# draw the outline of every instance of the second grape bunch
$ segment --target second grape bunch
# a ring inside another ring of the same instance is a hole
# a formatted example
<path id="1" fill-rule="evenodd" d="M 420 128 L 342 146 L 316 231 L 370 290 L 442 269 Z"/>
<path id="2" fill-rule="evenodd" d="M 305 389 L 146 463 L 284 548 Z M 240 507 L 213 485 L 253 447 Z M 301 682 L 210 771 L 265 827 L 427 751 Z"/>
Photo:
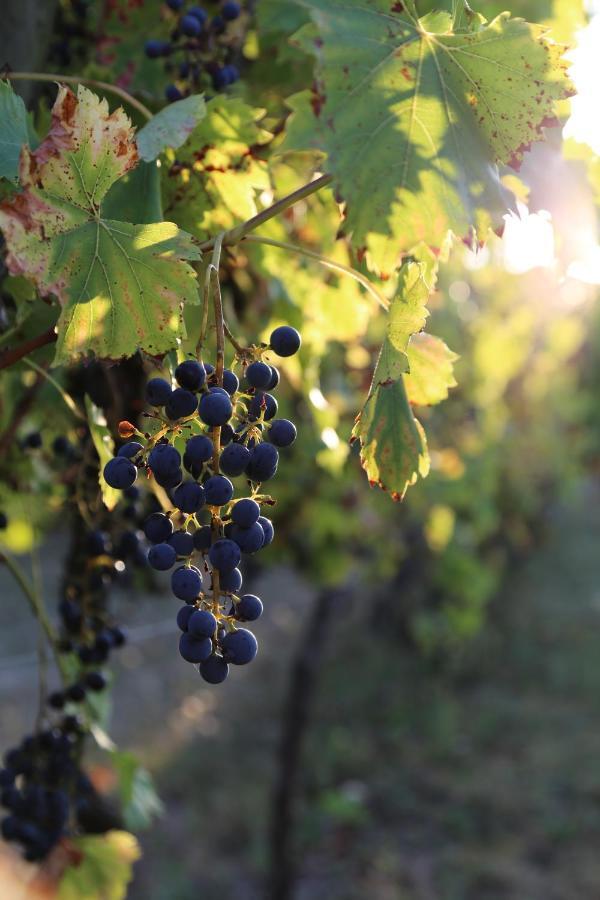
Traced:
<path id="1" fill-rule="evenodd" d="M 179 651 L 184 660 L 197 665 L 204 680 L 214 684 L 224 681 L 231 665 L 245 665 L 253 660 L 259 648 L 253 632 L 242 626 L 259 618 L 264 608 L 258 596 L 242 593 L 243 577 L 239 567 L 243 554 L 253 554 L 272 543 L 275 529 L 263 509 L 275 503 L 261 486 L 276 475 L 280 449 L 290 446 L 296 439 L 296 428 L 290 420 L 277 417 L 278 405 L 273 393 L 280 381 L 279 371 L 266 360 L 269 349 L 282 358 L 294 355 L 302 345 L 299 332 L 285 324 L 272 332 L 268 346 L 253 347 L 243 359 L 242 384 L 233 370 L 224 369 L 219 386 L 215 366 L 192 359 L 180 363 L 175 370 L 176 389 L 164 378 L 151 378 L 146 387 L 146 398 L 158 427 L 154 434 L 137 432 L 126 422 L 124 432 L 142 440 L 128 440 L 104 468 L 104 478 L 111 487 L 122 490 L 129 489 L 143 469 L 165 492 L 173 508 L 148 516 L 143 529 L 150 544 L 148 563 L 160 572 L 172 569 L 171 590 L 183 604 L 175 619 L 180 630 Z M 232 479 L 244 478 L 246 487 L 237 493 Z M 183 437 L 185 441 L 183 456 L 174 444 Z"/>

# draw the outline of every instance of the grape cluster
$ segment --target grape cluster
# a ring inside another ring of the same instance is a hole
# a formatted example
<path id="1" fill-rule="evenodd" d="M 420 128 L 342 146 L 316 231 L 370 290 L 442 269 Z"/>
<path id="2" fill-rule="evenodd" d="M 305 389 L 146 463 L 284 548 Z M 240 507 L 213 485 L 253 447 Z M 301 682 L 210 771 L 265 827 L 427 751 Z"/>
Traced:
<path id="1" fill-rule="evenodd" d="M 176 618 L 180 631 L 179 652 L 186 661 L 198 665 L 201 676 L 210 683 L 220 683 L 228 676 L 229 664 L 244 665 L 254 660 L 258 645 L 252 632 L 239 624 L 258 620 L 264 608 L 259 597 L 242 593 L 241 554 L 253 554 L 272 543 L 275 529 L 261 507 L 274 504 L 271 496 L 261 493 L 261 485 L 277 473 L 280 448 L 291 446 L 297 435 L 293 422 L 276 416 L 278 404 L 271 392 L 279 385 L 279 371 L 263 359 L 269 349 L 283 358 L 293 355 L 300 347 L 301 337 L 292 326 L 280 326 L 272 332 L 269 345 L 252 348 L 244 358 L 243 385 L 233 370 L 223 370 L 221 387 L 214 366 L 189 359 L 179 364 L 174 372 L 178 387 L 159 377 L 147 383 L 146 396 L 160 427 L 153 435 L 137 432 L 144 441 L 130 440 L 104 468 L 104 478 L 111 487 L 127 491 L 133 485 L 140 469 L 147 469 L 166 492 L 173 507 L 168 513 L 153 512 L 144 523 L 145 536 L 152 545 L 147 555 L 150 566 L 164 572 L 178 564 L 171 576 L 171 590 L 184 604 Z M 236 498 L 232 479 L 245 476 L 249 495 Z M 181 439 L 185 441 L 183 456 L 174 444 Z"/>
<path id="2" fill-rule="evenodd" d="M 1 823 L 1 832 L 4 839 L 21 845 L 26 860 L 34 862 L 43 859 L 69 829 L 71 818 L 76 814 L 78 806 L 90 783 L 79 767 L 80 744 L 84 736 L 76 716 L 65 715 L 52 727 L 25 737 L 18 746 L 7 751 L 4 756 L 4 767 L 0 769 L 0 802 L 7 812 Z"/>
<path id="3" fill-rule="evenodd" d="M 166 58 L 166 70 L 176 77 L 174 81 L 166 86 L 165 95 L 168 102 L 175 102 L 210 83 L 215 91 L 221 91 L 238 80 L 240 76 L 238 69 L 231 59 L 232 49 L 227 27 L 240 16 L 241 6 L 234 0 L 223 0 L 218 13 L 212 16 L 201 6 L 184 7 L 184 0 L 167 0 L 167 6 L 179 17 L 169 40 L 151 39 L 145 43 L 145 55 L 151 59 Z"/>

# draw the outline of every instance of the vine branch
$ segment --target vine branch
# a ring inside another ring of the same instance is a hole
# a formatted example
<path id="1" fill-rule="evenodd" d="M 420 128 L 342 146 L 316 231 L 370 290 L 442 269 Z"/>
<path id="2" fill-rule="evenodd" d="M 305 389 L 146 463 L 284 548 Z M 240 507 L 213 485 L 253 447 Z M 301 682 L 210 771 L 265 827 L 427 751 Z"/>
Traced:
<path id="1" fill-rule="evenodd" d="M 148 121 L 153 118 L 153 113 L 142 103 L 122 88 L 106 82 L 84 77 L 33 72 L 18 72 L 4 71 L 0 77 L 13 81 L 20 80 L 73 84 L 83 84 L 119 96 L 122 100 L 135 109 Z"/>
<path id="2" fill-rule="evenodd" d="M 216 238 L 212 238 L 199 245 L 200 251 L 207 251 L 212 249 L 220 236 L 222 246 L 229 246 L 240 242 L 247 234 L 296 203 L 331 183 L 332 175 L 325 174 L 290 193 L 246 221 Z"/>
<path id="3" fill-rule="evenodd" d="M 7 350 L 0 355 L 0 370 L 7 368 L 13 365 L 25 356 L 39 348 L 57 340 L 57 334 L 53 325 L 51 328 L 39 335 L 26 341 L 14 348 Z"/>

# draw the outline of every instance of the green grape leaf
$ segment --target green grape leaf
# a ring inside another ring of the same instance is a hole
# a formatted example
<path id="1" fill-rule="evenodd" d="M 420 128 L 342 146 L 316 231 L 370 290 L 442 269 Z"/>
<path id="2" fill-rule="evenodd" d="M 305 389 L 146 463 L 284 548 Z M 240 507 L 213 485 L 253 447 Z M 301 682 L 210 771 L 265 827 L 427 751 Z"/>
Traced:
<path id="1" fill-rule="evenodd" d="M 94 405 L 86 394 L 85 400 L 88 423 L 93 443 L 99 458 L 99 484 L 103 501 L 107 508 L 113 510 L 121 496 L 121 492 L 109 486 L 105 481 L 102 474 L 105 465 L 114 456 L 114 446 L 112 437 L 103 414 L 99 408 Z"/>
<path id="2" fill-rule="evenodd" d="M 167 160 L 171 163 L 165 167 L 164 190 L 166 214 L 184 228 L 204 236 L 229 228 L 257 213 L 256 194 L 271 187 L 266 163 L 256 156 L 256 151 L 272 139 L 272 135 L 259 125 L 265 111 L 249 106 L 237 98 L 215 97 L 207 103 L 205 117 L 180 152 L 167 151 Z"/>
<path id="3" fill-rule="evenodd" d="M 390 307 L 385 337 L 376 366 L 368 398 L 357 418 L 352 433 L 352 441 L 360 440 L 360 458 L 370 483 L 390 493 L 394 500 L 402 499 L 408 487 L 416 481 L 419 474 L 424 478 L 430 468 L 425 431 L 413 415 L 407 395 L 404 377 L 409 368 L 409 342 L 412 336 L 424 326 L 427 315 L 426 303 L 429 295 L 428 287 L 423 277 L 424 267 L 417 262 L 407 262 L 400 271 L 398 289 Z"/>
<path id="4" fill-rule="evenodd" d="M 102 30 L 96 46 L 97 50 L 96 68 L 98 64 L 104 72 L 103 76 L 106 80 L 115 82 L 133 93 L 137 92 L 163 99 L 166 85 L 170 79 L 165 71 L 163 60 L 148 58 L 143 50 L 143 42 L 152 39 L 165 40 L 177 22 L 177 15 L 169 10 L 165 5 L 161 6 L 152 0 L 112 0 L 102 6 Z M 93 77 L 98 77 L 98 72 L 92 70 Z"/>
<path id="5" fill-rule="evenodd" d="M 114 830 L 102 835 L 95 835 L 76 837 L 70 841 L 70 850 L 79 857 L 77 864 L 68 866 L 65 870 L 57 890 L 57 900 L 123 900 L 127 895 L 127 888 L 133 876 L 133 864 L 141 855 L 138 843 L 133 835 L 128 832 Z"/>
<path id="6" fill-rule="evenodd" d="M 455 387 L 457 383 L 453 373 L 453 364 L 459 357 L 448 348 L 444 341 L 433 335 L 422 332 L 412 336 L 407 350 L 407 354 L 410 368 L 404 379 L 409 402 L 418 405 L 434 405 L 447 398 L 450 387 Z"/>
<path id="7" fill-rule="evenodd" d="M 361 446 L 360 456 L 362 465 L 372 486 L 376 485 L 390 494 L 393 500 L 402 500 L 409 485 L 414 484 L 418 476 L 425 477 L 429 470 L 429 458 L 425 433 L 419 421 L 414 417 L 407 398 L 404 380 L 400 378 L 377 386 L 369 396 L 357 419 L 352 434 L 354 440 L 359 439 Z"/>
<path id="8" fill-rule="evenodd" d="M 29 128 L 26 108 L 21 97 L 14 92 L 10 84 L 5 81 L 0 81 L 0 120 L 2 124 L 2 132 L 0 136 L 0 177 L 16 182 L 18 178 L 19 158 L 22 145 L 29 143 Z"/>
<path id="9" fill-rule="evenodd" d="M 160 184 L 160 169 L 156 161 L 147 163 L 142 161 L 132 170 L 119 179 L 108 191 L 102 206 L 104 217 L 108 219 L 117 219 L 139 225 L 161 222 L 163 218 Z"/>
<path id="10" fill-rule="evenodd" d="M 122 805 L 124 820 L 127 828 L 136 831 L 147 828 L 155 817 L 161 814 L 163 807 L 155 789 L 151 775 L 140 763 L 138 758 L 132 752 L 114 750 L 110 755 L 118 776 L 118 787 Z"/>
<path id="11" fill-rule="evenodd" d="M 34 153 L 23 147 L 19 166 L 23 192 L 0 204 L 0 223 L 7 245 L 7 263 L 10 273 L 30 276 L 42 296 L 55 295 L 61 304 L 55 365 L 93 351 L 97 356 L 115 359 L 133 354 L 139 347 L 156 356 L 174 347 L 182 329 L 181 307 L 184 302 L 199 302 L 195 274 L 187 261 L 201 257 L 190 236 L 169 222 L 135 225 L 104 218 L 101 205 L 110 187 L 137 165 L 138 157 L 130 122 L 121 109 L 109 114 L 108 104 L 80 85 L 76 95 L 62 85 L 53 108 L 51 130 Z"/>
<path id="12" fill-rule="evenodd" d="M 154 160 L 168 148 L 178 149 L 182 146 L 206 114 L 206 106 L 203 96 L 196 94 L 166 106 L 158 113 L 142 128 L 138 131 L 136 140 L 139 153 L 142 160 L 149 162 Z"/>
<path id="13" fill-rule="evenodd" d="M 302 5 L 311 12 L 312 23 L 300 29 L 295 40 L 316 58 L 315 81 L 311 92 L 294 96 L 290 136 L 280 149 L 302 149 L 302 139 L 311 134 L 310 147 L 317 145 L 328 154 L 326 168 L 333 175 L 336 191 L 346 204 L 344 227 L 359 255 L 365 254 L 369 267 L 384 276 L 395 268 L 403 253 L 422 240 L 434 249 L 443 246 L 448 231 L 472 240 L 485 238 L 489 229 L 500 226 L 511 197 L 498 178 L 496 163 L 518 164 L 529 145 L 542 137 L 543 127 L 555 121 L 556 103 L 572 93 L 562 46 L 551 42 L 545 29 L 503 13 L 485 25 L 471 23 L 470 29 L 453 32 L 450 12 L 434 12 L 419 20 L 413 3 L 390 4 L 387 0 L 302 0 Z"/>

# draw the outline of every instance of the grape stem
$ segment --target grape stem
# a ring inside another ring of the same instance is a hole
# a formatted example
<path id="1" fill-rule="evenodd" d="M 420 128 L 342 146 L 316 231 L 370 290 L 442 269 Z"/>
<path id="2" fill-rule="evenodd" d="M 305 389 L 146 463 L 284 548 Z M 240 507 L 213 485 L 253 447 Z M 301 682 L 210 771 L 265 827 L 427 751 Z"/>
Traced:
<path id="1" fill-rule="evenodd" d="M 363 274 L 351 267 L 342 264 L 323 256 L 317 252 L 292 244 L 256 235 L 248 234 L 243 237 L 243 241 L 248 241 L 267 245 L 298 254 L 314 260 L 329 269 L 349 276 L 359 283 L 385 310 L 389 309 L 389 302 Z"/>
<path id="2" fill-rule="evenodd" d="M 106 82 L 74 75 L 73 76 L 33 72 L 19 72 L 3 71 L 1 77 L 13 81 L 20 80 L 71 84 L 75 85 L 82 84 L 119 96 L 122 100 L 135 109 L 148 121 L 153 118 L 153 113 L 142 103 L 122 88 Z"/>
<path id="3" fill-rule="evenodd" d="M 205 304 L 204 315 L 208 317 L 208 302 L 211 290 L 213 295 L 216 342 L 216 367 L 215 371 L 216 381 L 219 387 L 223 387 L 224 355 L 224 343 L 225 329 L 222 300 L 219 277 L 219 272 L 222 244 L 225 233 L 221 232 L 216 238 L 211 259 L 206 271 L 204 300 Z M 219 453 L 221 430 L 221 426 L 215 426 L 212 433 L 213 445 L 213 458 L 212 463 L 213 475 L 219 474 Z M 219 609 L 220 585 L 219 571 L 213 566 L 212 572 L 213 612 L 217 616 Z M 211 522 L 211 543 L 219 538 L 219 528 L 220 516 L 213 514 Z"/>

